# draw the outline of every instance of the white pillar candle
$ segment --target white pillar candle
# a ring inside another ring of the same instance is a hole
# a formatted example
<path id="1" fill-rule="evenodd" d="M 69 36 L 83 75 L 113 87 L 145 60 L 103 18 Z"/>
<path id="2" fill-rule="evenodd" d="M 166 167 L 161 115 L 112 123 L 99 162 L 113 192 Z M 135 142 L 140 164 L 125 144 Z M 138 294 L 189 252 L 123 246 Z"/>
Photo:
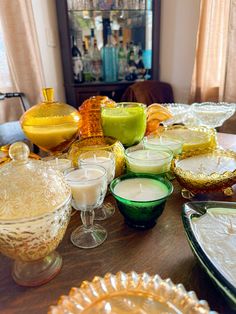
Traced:
<path id="1" fill-rule="evenodd" d="M 71 168 L 72 168 L 72 164 L 71 160 L 67 159 L 66 159 L 54 158 L 56 159 L 48 160 L 46 162 L 47 164 L 54 169 L 63 172 Z"/>
<path id="2" fill-rule="evenodd" d="M 85 154 L 83 154 L 81 159 L 79 156 L 79 162 L 81 166 L 85 165 L 86 164 L 90 164 L 99 165 L 105 168 L 107 172 L 107 177 L 108 183 L 110 183 L 114 177 L 115 171 L 115 162 L 114 158 L 111 158 L 103 156 L 98 156 L 95 154 L 92 156 L 87 157 Z"/>
<path id="3" fill-rule="evenodd" d="M 67 182 L 70 186 L 72 191 L 72 195 L 74 203 L 77 209 L 84 210 L 92 209 L 96 207 L 100 206 L 105 196 L 106 191 L 107 187 L 106 172 L 104 168 L 100 167 L 95 167 L 87 165 L 83 168 L 78 169 L 70 172 L 65 176 Z"/>
<path id="4" fill-rule="evenodd" d="M 145 148 L 152 149 L 158 149 L 159 146 L 164 147 L 170 149 L 174 155 L 180 154 L 182 151 L 182 142 L 177 140 L 178 139 L 173 139 L 169 137 L 155 136 L 147 136 L 149 137 L 145 137 L 143 141 Z"/>
<path id="5" fill-rule="evenodd" d="M 129 170 L 135 173 L 148 173 L 159 174 L 167 172 L 170 170 L 170 164 L 173 156 L 171 152 L 159 150 L 141 149 L 142 150 L 131 151 L 127 153 L 126 152 L 126 156 L 127 166 Z"/>
<path id="6" fill-rule="evenodd" d="M 118 196 L 128 200 L 135 201 L 152 201 L 161 199 L 167 196 L 169 192 L 167 186 L 163 183 L 154 179 L 146 178 L 131 178 L 133 179 L 129 179 L 121 181 L 116 185 L 114 189 L 114 193 Z"/>

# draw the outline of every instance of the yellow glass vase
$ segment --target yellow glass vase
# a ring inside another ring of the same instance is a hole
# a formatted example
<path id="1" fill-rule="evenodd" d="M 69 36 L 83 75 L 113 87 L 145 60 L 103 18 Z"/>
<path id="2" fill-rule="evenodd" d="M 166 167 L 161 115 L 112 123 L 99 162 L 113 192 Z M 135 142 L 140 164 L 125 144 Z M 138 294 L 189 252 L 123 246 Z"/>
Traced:
<path id="1" fill-rule="evenodd" d="M 25 112 L 20 119 L 21 126 L 26 136 L 30 141 L 38 146 L 43 150 L 52 154 L 56 154 L 65 151 L 77 137 L 81 124 L 81 115 L 75 108 L 67 104 L 61 103 L 54 101 L 54 92 L 53 88 L 43 88 L 44 102 L 37 104 Z"/>

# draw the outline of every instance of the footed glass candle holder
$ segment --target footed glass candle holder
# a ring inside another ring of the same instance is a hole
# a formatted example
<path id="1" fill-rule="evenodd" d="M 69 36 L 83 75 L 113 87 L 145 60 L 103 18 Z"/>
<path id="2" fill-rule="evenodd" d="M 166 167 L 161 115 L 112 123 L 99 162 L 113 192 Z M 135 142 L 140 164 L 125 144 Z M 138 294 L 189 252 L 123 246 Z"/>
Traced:
<path id="1" fill-rule="evenodd" d="M 173 191 L 173 187 L 170 181 L 156 175 L 146 174 L 138 174 L 130 173 L 117 178 L 111 182 L 110 187 L 111 192 L 115 198 L 119 209 L 124 218 L 126 223 L 131 226 L 137 228 L 144 229 L 153 227 L 156 223 L 157 218 L 161 215 L 164 209 L 166 201 Z"/>

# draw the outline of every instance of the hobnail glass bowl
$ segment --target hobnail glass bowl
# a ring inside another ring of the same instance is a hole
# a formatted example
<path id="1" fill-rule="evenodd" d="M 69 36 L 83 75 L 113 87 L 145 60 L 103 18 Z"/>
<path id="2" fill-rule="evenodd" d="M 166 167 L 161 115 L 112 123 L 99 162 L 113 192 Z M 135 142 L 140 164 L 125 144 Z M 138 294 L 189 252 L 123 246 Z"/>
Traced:
<path id="1" fill-rule="evenodd" d="M 50 280 L 60 271 L 62 264 L 62 260 L 60 255 L 54 251 L 62 240 L 70 218 L 71 206 L 71 190 L 64 180 L 62 174 L 50 168 L 42 161 L 28 160 L 29 150 L 27 146 L 23 143 L 18 142 L 11 145 L 9 152 L 12 161 L 1 167 L 0 172 L 1 187 L 0 192 L 0 251 L 5 255 L 15 260 L 12 274 L 13 278 L 18 284 L 26 286 L 33 286 L 40 285 Z"/>
<path id="2" fill-rule="evenodd" d="M 192 113 L 197 119 L 200 125 L 206 126 L 209 127 L 214 128 L 222 126 L 223 123 L 232 116 L 235 112 L 236 105 L 233 103 L 227 103 L 221 102 L 217 103 L 213 102 L 204 102 L 202 103 L 193 103 L 191 106 Z"/>
<path id="3" fill-rule="evenodd" d="M 72 288 L 68 296 L 61 296 L 58 302 L 58 305 L 50 307 L 48 314 L 92 314 L 96 313 L 111 314 L 126 314 L 128 313 L 133 314 L 137 313 L 148 314 L 164 313 L 193 314 L 199 313 L 204 314 L 209 314 L 210 310 L 207 302 L 203 300 L 199 301 L 196 295 L 193 291 L 187 292 L 182 284 L 174 285 L 170 279 L 163 280 L 157 275 L 151 276 L 146 273 L 138 274 L 133 271 L 129 273 L 119 272 L 115 275 L 108 273 L 103 278 L 99 277 L 95 277 L 92 282 L 84 281 L 79 288 Z"/>

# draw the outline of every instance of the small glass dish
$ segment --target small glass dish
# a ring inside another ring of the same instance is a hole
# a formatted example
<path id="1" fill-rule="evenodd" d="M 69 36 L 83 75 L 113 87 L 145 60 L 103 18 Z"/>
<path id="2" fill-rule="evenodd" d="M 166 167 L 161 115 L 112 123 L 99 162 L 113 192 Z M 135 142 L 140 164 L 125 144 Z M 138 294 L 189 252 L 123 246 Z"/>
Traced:
<path id="1" fill-rule="evenodd" d="M 142 229 L 150 228 L 154 226 L 158 218 L 162 213 L 164 209 L 166 201 L 173 191 L 173 187 L 170 181 L 159 176 L 150 174 L 138 174 L 130 173 L 117 178 L 110 183 L 110 189 L 112 194 L 115 198 L 119 209 L 121 213 L 124 217 L 125 221 L 129 226 Z"/>
<path id="2" fill-rule="evenodd" d="M 217 147 L 216 130 L 201 126 L 199 127 L 194 126 L 190 127 L 186 126 L 177 125 L 175 126 L 169 126 L 164 129 L 160 134 L 160 135 L 164 136 L 173 137 L 182 141 L 183 142 L 183 146 L 182 148 L 183 152 L 194 151 L 199 150 L 212 149 Z"/>
<path id="3" fill-rule="evenodd" d="M 173 117 L 163 122 L 163 125 L 167 126 L 175 124 L 180 124 L 184 123 L 185 120 L 187 115 L 191 113 L 191 106 L 187 104 L 177 103 L 167 103 L 163 105 L 169 110 Z"/>
<path id="4" fill-rule="evenodd" d="M 207 126 L 207 127 L 214 128 L 222 126 L 223 123 L 232 116 L 235 112 L 236 105 L 233 103 L 229 103 L 221 102 L 217 103 L 213 102 L 204 102 L 202 103 L 193 103 L 191 106 L 192 113 L 197 119 L 200 125 Z"/>
<path id="5" fill-rule="evenodd" d="M 232 186 L 236 183 L 236 152 L 227 150 L 217 149 L 210 150 L 208 149 L 204 151 L 200 151 L 184 153 L 182 155 L 178 155 L 172 162 L 171 168 L 174 173 L 177 180 L 184 189 L 182 191 L 182 196 L 186 198 L 190 198 L 199 193 L 208 193 L 214 191 L 222 191 L 224 194 L 229 196 L 233 194 Z"/>
<path id="6" fill-rule="evenodd" d="M 206 202 L 202 201 L 200 202 L 193 202 L 184 204 L 182 215 L 183 224 L 185 229 L 188 241 L 194 254 L 206 272 L 213 281 L 216 286 L 234 309 L 236 309 L 236 274 L 235 269 L 236 264 L 235 259 L 235 252 L 236 250 L 234 245 L 235 235 L 235 230 L 233 230 L 233 226 L 236 220 L 236 202 L 230 202 L 208 201 Z"/>
<path id="7" fill-rule="evenodd" d="M 138 274 L 133 271 L 129 273 L 119 272 L 115 275 L 108 273 L 103 278 L 99 277 L 95 277 L 92 282 L 84 281 L 79 288 L 72 288 L 68 296 L 61 296 L 58 302 L 58 305 L 50 307 L 48 314 L 64 314 L 68 313 L 75 314 L 92 314 L 96 313 L 111 314 L 109 313 L 120 314 L 134 313 L 151 314 L 163 313 L 194 314 L 198 313 L 205 314 L 211 314 L 207 301 L 201 300 L 200 302 L 193 291 L 187 292 L 182 284 L 174 285 L 170 279 L 163 280 L 157 275 L 151 276 L 146 273 Z"/>

